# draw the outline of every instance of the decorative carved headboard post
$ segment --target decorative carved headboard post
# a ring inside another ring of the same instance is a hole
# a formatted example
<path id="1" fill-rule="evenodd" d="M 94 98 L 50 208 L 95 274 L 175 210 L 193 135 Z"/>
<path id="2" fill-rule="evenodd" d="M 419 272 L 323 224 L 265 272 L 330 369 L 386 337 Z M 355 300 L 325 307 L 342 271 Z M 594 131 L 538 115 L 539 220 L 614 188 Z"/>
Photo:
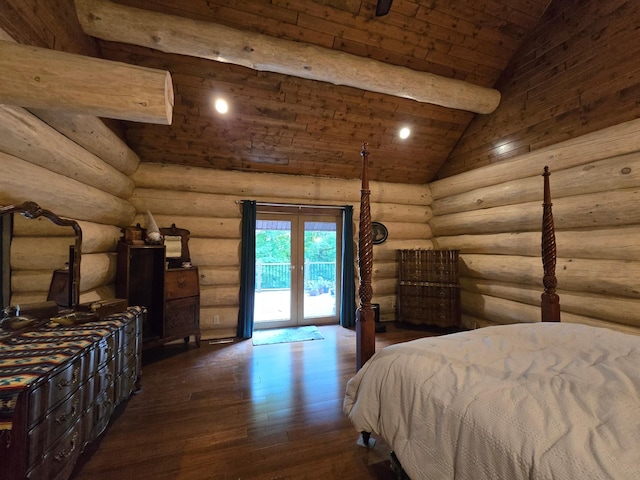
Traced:
<path id="1" fill-rule="evenodd" d="M 556 293 L 557 279 L 555 274 L 556 260 L 556 246 L 549 180 L 550 173 L 548 166 L 545 166 L 543 175 L 544 179 L 544 194 L 543 213 L 542 236 L 542 258 L 544 273 L 543 281 L 544 287 L 544 292 L 541 296 L 541 313 L 543 322 L 560 322 L 560 312 L 559 297 Z"/>
<path id="2" fill-rule="evenodd" d="M 375 352 L 375 314 L 371 305 L 371 301 L 373 294 L 371 282 L 372 277 L 373 255 L 372 249 L 373 241 L 370 207 L 370 195 L 368 173 L 368 156 L 367 143 L 363 143 L 361 154 L 362 160 L 362 178 L 359 232 L 358 256 L 359 278 L 359 287 L 358 292 L 360 300 L 360 305 L 356 313 L 356 328 L 357 348 L 356 355 L 357 369 L 358 371 Z"/>

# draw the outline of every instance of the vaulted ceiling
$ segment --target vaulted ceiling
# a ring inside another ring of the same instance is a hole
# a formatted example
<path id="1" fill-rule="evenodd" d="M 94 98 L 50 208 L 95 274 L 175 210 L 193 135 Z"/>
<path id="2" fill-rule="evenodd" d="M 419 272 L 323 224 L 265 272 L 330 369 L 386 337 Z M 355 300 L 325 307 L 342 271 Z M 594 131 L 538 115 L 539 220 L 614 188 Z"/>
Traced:
<path id="1" fill-rule="evenodd" d="M 349 71 L 341 64 L 337 66 L 355 81 L 348 86 L 281 73 L 276 69 L 258 71 L 224 59 L 217 61 L 184 54 L 167 53 L 124 39 L 98 40 L 100 52 L 104 58 L 170 71 L 175 95 L 172 125 L 123 122 L 126 141 L 144 162 L 160 162 L 223 169 L 303 175 L 323 175 L 342 178 L 359 178 L 361 143 L 368 142 L 371 179 L 398 183 L 426 183 L 433 179 L 475 115 L 472 111 L 403 98 L 403 81 L 397 82 L 398 94 L 380 92 L 367 86 L 378 82 L 365 71 Z M 548 5 L 549 0 L 394 0 L 388 15 L 375 16 L 376 0 L 163 0 L 113 0 L 117 4 L 233 28 L 234 33 L 253 33 L 319 47 L 324 51 L 344 52 L 348 58 L 360 57 L 481 87 L 492 88 Z M 223 115 L 216 112 L 212 102 L 222 96 L 229 102 L 229 112 Z M 397 132 L 404 126 L 411 128 L 411 136 L 403 141 Z M 290 64 L 296 60 L 281 53 L 277 63 Z M 176 30 L 175 35 L 187 41 L 190 33 Z"/>

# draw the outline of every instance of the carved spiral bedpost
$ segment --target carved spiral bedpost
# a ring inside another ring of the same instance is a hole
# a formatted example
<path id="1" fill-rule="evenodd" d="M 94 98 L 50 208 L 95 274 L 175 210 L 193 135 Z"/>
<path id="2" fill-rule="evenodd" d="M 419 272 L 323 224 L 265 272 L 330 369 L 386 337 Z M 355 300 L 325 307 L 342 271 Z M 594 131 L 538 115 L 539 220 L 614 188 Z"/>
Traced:
<path id="1" fill-rule="evenodd" d="M 557 280 L 555 275 L 556 259 L 556 246 L 552 208 L 549 180 L 550 173 L 548 166 L 545 166 L 543 175 L 544 179 L 544 194 L 543 213 L 542 236 L 542 258 L 544 273 L 543 281 L 544 287 L 544 292 L 541 296 L 541 313 L 543 322 L 560 322 L 560 312 L 559 297 L 556 293 Z"/>
<path id="2" fill-rule="evenodd" d="M 360 303 L 356 313 L 356 334 L 357 348 L 356 355 L 357 369 L 358 371 L 375 352 L 375 315 L 371 305 L 371 301 L 373 294 L 371 282 L 373 262 L 373 254 L 372 250 L 373 242 L 370 208 L 370 195 L 368 173 L 368 156 L 367 143 L 363 143 L 361 154 L 362 160 L 362 178 L 358 252 L 359 286 L 358 292 Z"/>

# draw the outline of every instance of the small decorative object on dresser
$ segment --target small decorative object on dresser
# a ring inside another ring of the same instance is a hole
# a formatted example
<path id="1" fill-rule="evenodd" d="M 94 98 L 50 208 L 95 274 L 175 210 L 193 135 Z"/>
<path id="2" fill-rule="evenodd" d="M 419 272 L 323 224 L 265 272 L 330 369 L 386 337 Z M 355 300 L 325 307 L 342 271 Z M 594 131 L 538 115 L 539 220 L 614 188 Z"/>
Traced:
<path id="1" fill-rule="evenodd" d="M 123 237 L 121 241 L 128 244 L 135 245 L 144 245 L 143 230 L 139 223 L 135 226 L 129 226 L 122 229 Z"/>
<path id="2" fill-rule="evenodd" d="M 145 242 L 149 244 L 158 244 L 162 243 L 162 235 L 150 211 L 147 209 L 147 226 L 146 231 Z"/>
<path id="3" fill-rule="evenodd" d="M 181 339 L 188 343 L 191 335 L 195 337 L 196 344 L 199 348 L 201 337 L 199 319 L 199 273 L 196 266 L 182 267 L 183 263 L 190 265 L 190 260 L 188 246 L 189 230 L 176 228 L 174 224 L 171 228 L 160 228 L 159 233 L 165 241 L 169 241 L 169 252 L 164 243 L 158 244 L 131 245 L 125 241 L 120 241 L 118 245 L 118 260 L 116 280 L 116 296 L 127 299 L 129 304 L 144 305 L 149 311 L 146 322 L 143 326 L 143 348 L 149 348 Z"/>
<path id="4" fill-rule="evenodd" d="M 125 311 L 127 306 L 127 302 L 125 299 L 116 298 L 112 299 L 98 300 L 97 301 L 82 303 L 78 305 L 78 310 L 81 311 L 94 313 L 101 317 L 123 311 Z"/>

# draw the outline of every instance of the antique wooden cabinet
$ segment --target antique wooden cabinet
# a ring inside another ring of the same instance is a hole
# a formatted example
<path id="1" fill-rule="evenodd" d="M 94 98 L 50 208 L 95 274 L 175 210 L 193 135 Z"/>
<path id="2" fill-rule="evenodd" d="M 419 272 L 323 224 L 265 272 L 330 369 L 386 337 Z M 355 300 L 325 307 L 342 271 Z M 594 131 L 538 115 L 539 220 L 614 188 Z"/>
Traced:
<path id="1" fill-rule="evenodd" d="M 143 348 L 148 348 L 183 338 L 187 343 L 193 334 L 197 346 L 200 346 L 199 306 L 199 275 L 197 267 L 190 266 L 173 268 L 166 268 L 168 262 L 166 258 L 164 245 L 130 244 L 121 240 L 118 245 L 118 257 L 116 281 L 116 295 L 121 298 L 126 298 L 130 305 L 145 305 L 149 312 L 143 328 Z"/>
<path id="2" fill-rule="evenodd" d="M 459 250 L 440 250 L 410 249 L 398 251 L 399 276 L 398 283 L 398 303 L 397 320 L 401 324 L 424 326 L 433 326 L 443 328 L 457 328 L 461 325 L 460 291 L 458 267 Z"/>
<path id="3" fill-rule="evenodd" d="M 116 406 L 126 399 L 138 386 L 141 365 L 140 336 L 145 310 L 139 307 L 129 307 L 126 312 L 110 315 L 99 320 L 71 326 L 45 326 L 38 329 L 12 333 L 0 340 L 0 438 L 0 477 L 4 480 L 30 479 L 39 480 L 63 480 L 69 477 L 83 448 L 105 430 Z"/>
<path id="4" fill-rule="evenodd" d="M 164 308 L 163 337 L 164 341 L 174 340 L 182 337 L 187 341 L 192 334 L 195 338 L 196 345 L 200 347 L 200 337 L 199 314 L 200 307 L 199 294 L 199 273 L 197 267 L 189 267 L 168 269 L 165 273 L 165 287 Z"/>

